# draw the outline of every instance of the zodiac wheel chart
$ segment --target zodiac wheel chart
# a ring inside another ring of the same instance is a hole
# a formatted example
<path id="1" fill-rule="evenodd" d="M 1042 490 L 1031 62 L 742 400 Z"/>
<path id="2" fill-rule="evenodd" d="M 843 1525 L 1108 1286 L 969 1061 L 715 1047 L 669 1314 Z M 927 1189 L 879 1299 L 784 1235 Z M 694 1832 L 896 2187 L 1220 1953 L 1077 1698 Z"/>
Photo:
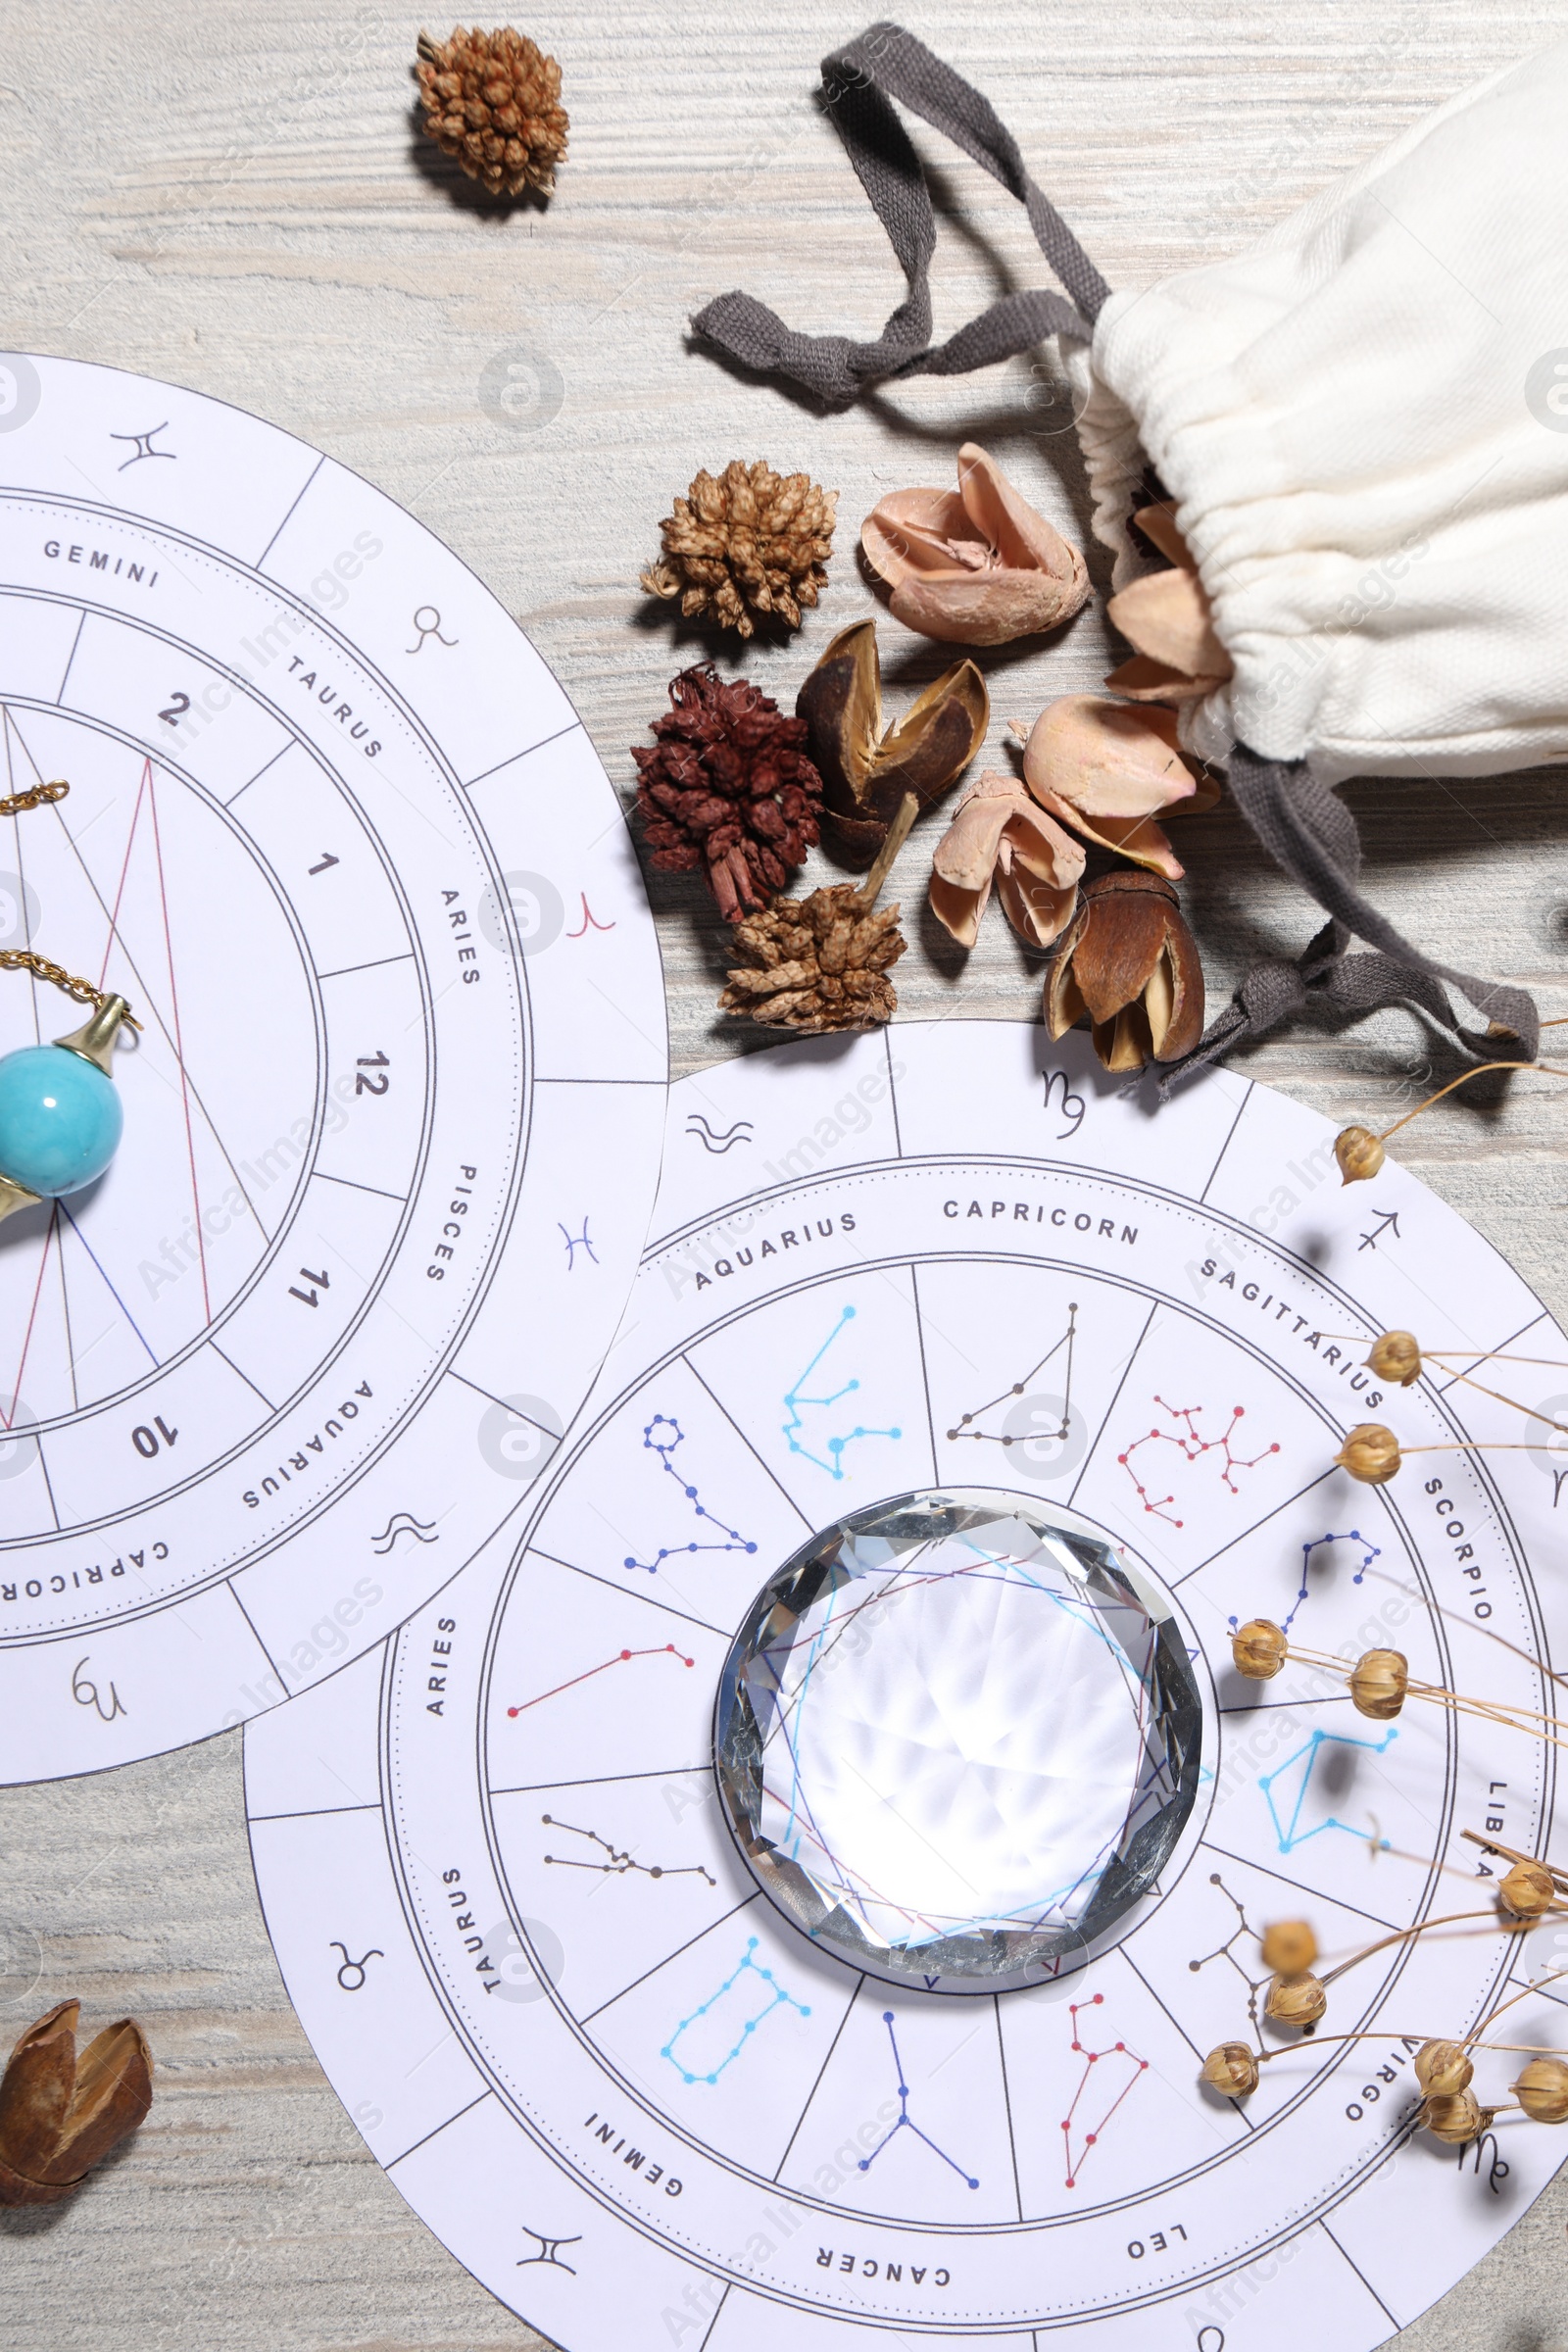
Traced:
<path id="1" fill-rule="evenodd" d="M 234 1725 L 355 1657 L 453 1575 L 525 1496 L 597 1371 L 632 1281 L 656 1184 L 667 1070 L 658 946 L 617 800 L 564 692 L 502 607 L 445 547 L 378 491 L 288 434 L 214 400 L 101 367 L 0 355 L 0 792 L 16 797 L 62 778 L 70 794 L 0 824 L 0 948 L 33 951 L 130 1000 L 143 1025 L 114 1054 L 124 1140 L 96 1184 L 12 1213 L 0 1227 L 0 1779 L 34 1779 L 120 1763 Z M 46 1042 L 81 1017 L 35 978 L 0 981 L 0 1047 Z"/>
<path id="2" fill-rule="evenodd" d="M 1408 1326 L 1456 1364 L 1516 1348 L 1544 1396 L 1568 1388 L 1565 1339 L 1491 1247 L 1404 1170 L 1344 1192 L 1322 1119 L 1234 1073 L 1212 1073 L 1160 1108 L 1039 1028 L 957 1020 L 778 1048 L 674 1086 L 654 1232 L 616 1346 L 515 1542 L 510 1529 L 380 1650 L 247 1732 L 247 1798 L 259 1890 L 291 1997 L 350 2115 L 410 2204 L 488 2288 L 567 2350 L 846 2346 L 884 2331 L 958 2342 L 1243 2352 L 1377 2345 L 1417 2315 L 1516 2220 L 1559 2160 L 1550 2132 L 1506 2115 L 1463 2157 L 1414 2130 L 1419 2038 L 1464 2034 L 1513 1995 L 1509 2040 L 1562 2042 L 1561 1937 L 1502 1932 L 1477 1832 L 1549 1850 L 1554 1751 L 1510 1726 L 1413 1705 L 1386 1724 L 1355 1712 L 1341 1682 L 1294 1664 L 1264 1686 L 1234 1672 L 1232 1624 L 1268 1615 L 1322 1654 L 1396 1645 L 1431 1683 L 1541 1709 L 1564 1628 L 1552 1452 L 1460 1450 L 1518 1427 L 1481 1389 L 1433 1375 L 1392 1395 L 1364 1364 L 1379 1330 Z M 1277 2051 L 1245 2103 L 1200 2085 L 1203 2055 L 1247 2026 L 1260 1928 L 1307 1919 L 1337 1979 L 1322 2037 L 1264 2027 Z M 1378 1490 L 1333 1465 L 1347 1428 L 1377 1413 L 1427 1454 Z"/>

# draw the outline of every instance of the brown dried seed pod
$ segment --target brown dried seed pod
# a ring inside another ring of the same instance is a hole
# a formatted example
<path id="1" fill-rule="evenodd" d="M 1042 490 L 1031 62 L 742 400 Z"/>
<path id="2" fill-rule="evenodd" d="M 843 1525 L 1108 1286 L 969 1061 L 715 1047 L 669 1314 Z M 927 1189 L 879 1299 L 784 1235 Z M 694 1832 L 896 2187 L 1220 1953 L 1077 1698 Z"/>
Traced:
<path id="1" fill-rule="evenodd" d="M 1384 1166 L 1385 1154 L 1383 1144 L 1377 1136 L 1363 1126 L 1351 1125 L 1343 1130 L 1336 1140 L 1335 1154 L 1345 1184 L 1372 1179 Z"/>
<path id="2" fill-rule="evenodd" d="M 74 2038 L 80 2003 L 69 1999 L 36 2021 L 17 2041 L 0 2085 L 0 2206 L 45 2204 L 65 2197 L 113 2147 L 140 2124 L 152 2103 L 151 2059 L 140 2028 L 123 2019 L 102 2031 L 78 2055 Z"/>
<path id="3" fill-rule="evenodd" d="M 1271 1621 L 1258 1619 L 1243 1624 L 1232 1637 L 1233 1661 L 1238 1671 L 1248 1679 L 1270 1680 L 1279 1673 L 1288 1656 L 1288 1641 L 1282 1629 Z"/>
<path id="4" fill-rule="evenodd" d="M 1220 2044 L 1209 2053 L 1200 2070 L 1201 2081 L 1225 2096 L 1240 2098 L 1248 2095 L 1256 2088 L 1259 2079 L 1259 2066 L 1255 2055 L 1246 2043 L 1233 2041 Z"/>
<path id="5" fill-rule="evenodd" d="M 1367 1359 L 1367 1366 L 1384 1379 L 1408 1388 L 1419 1378 L 1421 1371 L 1421 1354 L 1418 1343 L 1412 1334 L 1402 1331 L 1390 1331 L 1382 1334 L 1375 1342 Z"/>
<path id="6" fill-rule="evenodd" d="M 1433 2096 L 1450 2096 L 1468 2088 L 1473 2079 L 1473 2065 L 1462 2046 L 1450 2040 L 1434 2039 L 1425 2041 L 1415 2055 L 1414 2066 L 1417 2079 L 1424 2092 Z"/>
<path id="7" fill-rule="evenodd" d="M 1306 1970 L 1274 1976 L 1265 1999 L 1265 2013 L 1281 2024 L 1301 2027 L 1315 2023 L 1324 2016 L 1327 2006 L 1327 1991 L 1316 1976 Z"/>
<path id="8" fill-rule="evenodd" d="M 798 694 L 796 711 L 807 724 L 812 755 L 824 782 L 824 828 L 830 848 L 847 865 L 869 867 L 906 794 L 912 793 L 922 812 L 952 788 L 981 747 L 989 724 L 991 704 L 983 676 L 972 661 L 962 660 L 921 691 L 903 719 L 884 728 L 880 662 L 874 623 L 867 619 L 843 630 L 832 639 Z"/>
<path id="9" fill-rule="evenodd" d="M 1483 2108 L 1472 2089 L 1467 2087 L 1452 2094 L 1428 2096 L 1419 2115 L 1423 2126 L 1446 2144 L 1466 2146 L 1488 2127 L 1494 2111 Z"/>
<path id="10" fill-rule="evenodd" d="M 1050 1036 L 1059 1038 L 1088 1011 L 1096 1055 L 1111 1071 L 1136 1071 L 1151 1061 L 1173 1062 L 1197 1045 L 1202 1029 L 1204 991 L 1200 958 L 1171 885 L 1151 872 L 1125 869 L 1100 876 L 1083 887 L 1079 910 L 1061 940 L 1045 984 L 1044 1006 Z"/>
<path id="11" fill-rule="evenodd" d="M 1515 1863 L 1498 1883 L 1498 1892 L 1503 1905 L 1516 1919 L 1534 1920 L 1554 1906 L 1558 1898 L 1554 1881 L 1549 1871 L 1538 1862 L 1531 1860 Z"/>
<path id="12" fill-rule="evenodd" d="M 1394 1479 L 1401 1465 L 1400 1449 L 1393 1432 L 1379 1424 L 1360 1424 L 1350 1430 L 1335 1457 L 1335 1462 L 1361 1483 L 1380 1485 Z"/>
<path id="13" fill-rule="evenodd" d="M 1309 1925 L 1299 1921 L 1274 1923 L 1265 1929 L 1259 1940 L 1263 1966 L 1278 1976 L 1294 1977 L 1310 1970 L 1319 1955 L 1316 1937 Z"/>
<path id="14" fill-rule="evenodd" d="M 1512 2087 L 1520 2105 L 1532 2119 L 1549 2124 L 1568 2123 L 1568 2064 L 1560 2057 L 1544 2055 L 1530 2059 Z"/>
<path id="15" fill-rule="evenodd" d="M 1374 1720 L 1391 1721 L 1400 1713 L 1408 1690 L 1408 1665 L 1404 1654 L 1389 1648 L 1367 1650 L 1356 1663 L 1349 1676 L 1349 1691 L 1357 1711 Z"/>

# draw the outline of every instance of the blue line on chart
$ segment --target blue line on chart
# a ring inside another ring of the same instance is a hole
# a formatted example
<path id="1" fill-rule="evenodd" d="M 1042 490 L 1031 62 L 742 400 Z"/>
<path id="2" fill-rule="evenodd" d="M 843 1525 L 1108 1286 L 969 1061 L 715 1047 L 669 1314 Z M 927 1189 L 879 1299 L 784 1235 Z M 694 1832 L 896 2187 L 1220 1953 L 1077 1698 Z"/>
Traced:
<path id="1" fill-rule="evenodd" d="M 65 1200 L 60 1200 L 58 1205 L 105 1285 L 156 1367 L 159 1360 L 95 1253 Z"/>
<path id="2" fill-rule="evenodd" d="M 1376 1850 L 1392 1851 L 1389 1840 L 1330 1815 L 1303 1832 L 1299 1826 L 1321 1749 L 1332 1746 L 1383 1754 L 1397 1737 L 1397 1727 L 1392 1727 L 1381 1740 L 1364 1740 L 1314 1730 L 1305 1743 L 1272 1772 L 1259 1776 L 1258 1786 L 1268 1807 L 1279 1852 L 1285 1856 L 1329 1829 L 1342 1832 Z M 1274 1797 L 1273 1784 L 1302 1762 L 1306 1760 L 1288 1824 L 1282 1822 Z"/>
<path id="3" fill-rule="evenodd" d="M 1302 1558 L 1301 1583 L 1297 1599 L 1280 1629 L 1288 1635 L 1296 1617 L 1309 1595 L 1308 1572 L 1312 1551 L 1325 1545 L 1341 1542 L 1353 1542 L 1361 1546 L 1363 1554 L 1361 1565 L 1351 1578 L 1352 1585 L 1361 1585 L 1372 1562 L 1381 1556 L 1381 1547 L 1371 1544 L 1358 1530 L 1351 1530 L 1343 1535 L 1329 1534 L 1301 1544 Z M 1228 1621 L 1232 1633 L 1238 1631 L 1240 1620 L 1233 1614 Z"/>
<path id="4" fill-rule="evenodd" d="M 895 2020 L 893 2011 L 883 2011 L 883 2019 L 888 2031 L 896 2074 L 901 2112 L 895 2122 L 867 2157 L 858 2160 L 858 2169 L 865 2174 L 901 2130 L 907 2128 L 973 2190 L 979 2187 L 979 2180 L 970 2176 L 912 2121 L 907 2111 L 908 2092 L 894 2031 Z"/>
<path id="5" fill-rule="evenodd" d="M 810 2016 L 809 2006 L 802 2003 L 777 1983 L 770 1969 L 758 1963 L 753 1956 L 759 1947 L 759 1938 L 749 1937 L 746 1950 L 735 1970 L 696 2011 L 681 2020 L 660 2054 L 671 2063 L 687 2084 L 714 2084 L 722 2073 L 740 2056 L 760 2025 L 779 2008 L 787 2005 L 803 2017 Z M 769 1996 L 756 2014 L 744 2020 L 738 2039 L 711 2071 L 705 2073 L 689 2072 L 675 2055 L 675 2047 L 683 2035 L 712 2010 L 749 1971 L 769 1988 Z"/>
<path id="6" fill-rule="evenodd" d="M 685 1442 L 685 1434 L 673 1417 L 656 1413 L 643 1432 L 643 1446 L 659 1455 L 663 1471 L 673 1479 L 691 1504 L 698 1518 L 720 1530 L 729 1541 L 703 1544 L 694 1541 L 683 1545 L 661 1547 L 652 1561 L 645 1562 L 628 1555 L 622 1565 L 656 1574 L 662 1561 L 675 1554 L 705 1551 L 741 1551 L 754 1555 L 759 1546 L 719 1520 L 701 1503 L 696 1484 L 687 1485 L 671 1460 L 676 1447 Z M 674 1434 L 666 1442 L 656 1437 L 655 1433 L 662 1426 Z"/>
<path id="7" fill-rule="evenodd" d="M 901 1428 L 868 1429 L 859 1425 L 842 1436 L 829 1437 L 825 1443 L 831 1460 L 826 1461 L 799 1442 L 795 1433 L 806 1428 L 799 1407 L 803 1405 L 828 1409 L 858 1389 L 858 1380 L 852 1378 L 840 1389 L 824 1396 L 805 1396 L 803 1389 L 848 1323 L 854 1320 L 857 1310 L 852 1304 L 843 1308 L 838 1322 L 782 1400 L 791 1416 L 782 1429 L 791 1451 L 808 1459 L 838 1481 L 844 1478 L 842 1456 L 848 1446 L 859 1438 L 882 1437 L 897 1441 L 903 1437 Z"/>

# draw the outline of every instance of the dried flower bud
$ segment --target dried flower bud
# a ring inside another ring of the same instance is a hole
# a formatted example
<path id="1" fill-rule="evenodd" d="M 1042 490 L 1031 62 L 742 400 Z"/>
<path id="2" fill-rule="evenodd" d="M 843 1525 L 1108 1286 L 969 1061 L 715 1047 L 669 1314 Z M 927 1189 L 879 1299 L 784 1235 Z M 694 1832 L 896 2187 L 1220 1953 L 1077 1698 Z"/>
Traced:
<path id="1" fill-rule="evenodd" d="M 891 612 L 904 624 L 934 639 L 990 646 L 1056 627 L 1076 612 L 1090 594 L 1087 570 L 1081 553 L 1026 503 L 988 454 L 971 442 L 958 451 L 958 491 L 917 488 L 892 494 L 880 501 L 862 524 L 861 545 L 868 563 L 892 589 Z"/>
<path id="2" fill-rule="evenodd" d="M 928 901 L 935 916 L 961 946 L 972 947 L 995 881 L 1007 919 L 1031 947 L 1048 947 L 1066 927 L 1075 913 L 1085 856 L 1082 846 L 1040 809 L 1018 778 L 988 771 L 967 788 L 935 854 Z"/>
<path id="3" fill-rule="evenodd" d="M 1349 1677 L 1349 1690 L 1356 1710 L 1377 1721 L 1390 1721 L 1400 1713 L 1408 1689 L 1408 1666 L 1405 1656 L 1394 1649 L 1379 1648 L 1366 1651 L 1356 1663 Z"/>
<path id="4" fill-rule="evenodd" d="M 1539 1862 L 1531 1860 L 1515 1863 L 1499 1882 L 1498 1891 L 1505 1908 L 1517 1919 L 1533 1920 L 1553 1906 L 1557 1898 L 1552 1875 Z"/>
<path id="5" fill-rule="evenodd" d="M 1393 1432 L 1382 1425 L 1361 1423 L 1350 1430 L 1335 1458 L 1336 1463 L 1360 1482 L 1375 1485 L 1387 1483 L 1398 1472 L 1401 1458 L 1398 1444 Z"/>
<path id="6" fill-rule="evenodd" d="M 1512 2087 L 1520 2105 L 1532 2119 L 1549 2124 L 1568 2123 L 1568 2063 L 1556 2056 L 1538 2056 L 1529 2061 Z"/>
<path id="7" fill-rule="evenodd" d="M 1343 1130 L 1336 1140 L 1335 1154 L 1345 1184 L 1371 1179 L 1381 1170 L 1385 1159 L 1384 1148 L 1379 1138 L 1364 1126 L 1352 1125 Z"/>
<path id="8" fill-rule="evenodd" d="M 1306 1970 L 1274 1976 L 1265 2000 L 1266 2014 L 1280 2023 L 1293 2026 L 1304 2026 L 1316 2023 L 1326 2013 L 1327 1999 L 1325 1987 L 1316 1976 Z"/>
<path id="9" fill-rule="evenodd" d="M 1452 2094 L 1428 2096 L 1421 2111 L 1421 2122 L 1436 2137 L 1449 2145 L 1466 2146 L 1488 2127 L 1493 2112 L 1482 2107 L 1473 2090 L 1467 2087 Z"/>
<path id="10" fill-rule="evenodd" d="M 1101 875 L 1083 887 L 1079 909 L 1063 936 L 1043 989 L 1046 1024 L 1053 1040 L 1061 1036 L 1088 1012 L 1096 1055 L 1112 1072 L 1142 1069 L 1150 1061 L 1174 1062 L 1198 1044 L 1203 1025 L 1204 988 L 1200 955 L 1170 885 L 1149 872 L 1120 870 Z"/>
<path id="11" fill-rule="evenodd" d="M 1414 2070 L 1423 2091 L 1430 2096 L 1441 2097 L 1452 2096 L 1468 2088 L 1473 2079 L 1473 2066 L 1462 2046 L 1449 2040 L 1434 2039 L 1424 2043 L 1415 2055 Z"/>
<path id="12" fill-rule="evenodd" d="M 880 660 L 874 622 L 867 618 L 834 635 L 798 693 L 796 710 L 807 726 L 814 764 L 821 774 L 825 796 L 824 828 L 829 846 L 845 864 L 869 868 L 907 794 L 912 793 L 922 812 L 949 791 L 983 744 L 991 713 L 984 678 L 972 661 L 963 660 L 922 689 L 900 721 L 885 723 Z"/>
<path id="13" fill-rule="evenodd" d="M 1264 1680 L 1272 1678 L 1279 1673 L 1288 1656 L 1288 1640 L 1281 1628 L 1269 1620 L 1250 1620 L 1232 1635 L 1233 1660 L 1238 1672 L 1249 1679 Z"/>
<path id="14" fill-rule="evenodd" d="M 1182 813 L 1199 801 L 1200 771 L 1189 764 L 1178 740 L 1176 713 L 1077 694 L 1052 703 L 1029 729 L 1014 720 L 1014 732 L 1025 738 L 1022 772 L 1028 788 L 1046 811 L 1089 840 L 1173 881 L 1184 872 L 1154 812 Z"/>
<path id="15" fill-rule="evenodd" d="M 1419 1378 L 1421 1371 L 1421 1350 L 1413 1335 L 1403 1331 L 1390 1331 L 1379 1335 L 1366 1360 L 1368 1367 L 1386 1381 L 1408 1387 Z"/>
<path id="16" fill-rule="evenodd" d="M 1311 1927 L 1304 1922 L 1290 1921 L 1273 1924 L 1265 1929 L 1260 1940 L 1261 1957 L 1264 1967 L 1278 1976 L 1293 1977 L 1310 1970 L 1318 1955 L 1318 1946 Z"/>
<path id="17" fill-rule="evenodd" d="M 1253 2051 L 1246 2043 L 1231 2041 L 1220 2044 L 1208 2054 L 1200 2071 L 1200 2081 L 1227 2097 L 1245 2097 L 1256 2088 L 1259 2079 L 1259 2067 Z"/>

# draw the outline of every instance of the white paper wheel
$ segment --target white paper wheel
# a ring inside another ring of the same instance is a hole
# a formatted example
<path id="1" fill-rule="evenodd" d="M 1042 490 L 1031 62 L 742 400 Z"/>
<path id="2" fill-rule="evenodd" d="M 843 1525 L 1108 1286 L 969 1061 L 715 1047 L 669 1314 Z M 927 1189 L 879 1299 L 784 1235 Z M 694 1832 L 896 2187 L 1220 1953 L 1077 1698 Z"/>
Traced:
<path id="1" fill-rule="evenodd" d="M 0 1235 L 0 1779 L 39 1779 L 142 1757 L 245 1719 L 356 1656 L 454 1574 L 524 1496 L 597 1370 L 627 1294 L 656 1182 L 667 1069 L 658 945 L 617 802 L 566 696 L 502 608 L 446 548 L 381 494 L 293 437 L 209 398 L 99 367 L 0 356 L 0 789 L 66 777 L 70 799 L 0 825 L 0 946 L 28 947 L 127 996 L 146 1026 L 116 1057 L 125 1135 L 112 1169 L 87 1192 L 12 1216 Z M 56 991 L 11 976 L 0 982 L 0 1049 L 62 1035 L 81 1017 Z"/>
<path id="2" fill-rule="evenodd" d="M 1521 1417 L 1445 1376 L 1392 1394 L 1363 1367 L 1372 1335 L 1406 1326 L 1430 1348 L 1512 1350 L 1543 1362 L 1492 1385 L 1563 1406 L 1568 1346 L 1523 1284 L 1458 1217 L 1398 1167 L 1344 1192 L 1323 1120 L 1232 1073 L 1210 1076 L 1158 1109 L 1037 1028 L 956 1021 L 764 1053 L 675 1086 L 655 1229 L 620 1338 L 520 1542 L 499 1540 L 385 1648 L 248 1733 L 247 1785 L 258 1884 L 291 1996 L 348 2110 L 403 2193 L 471 2272 L 569 2352 L 793 2352 L 908 2337 L 1171 2352 L 1361 2352 L 1413 2318 L 1513 2222 L 1560 2159 L 1551 2131 L 1506 2116 L 1465 2159 L 1411 2132 L 1418 2038 L 1461 2034 L 1558 1962 L 1558 1933 L 1503 1934 L 1473 1828 L 1539 1853 L 1551 1839 L 1551 1752 L 1516 1732 L 1413 1703 L 1388 1725 L 1356 1714 L 1341 1683 L 1292 1667 L 1264 1687 L 1235 1676 L 1230 1622 L 1265 1614 L 1324 1653 L 1396 1645 L 1428 1681 L 1538 1708 L 1566 1612 L 1555 1555 L 1560 1471 L 1549 1450 L 1421 1455 L 1376 1492 L 1331 1466 L 1348 1426 L 1385 1418 L 1410 1446 L 1529 1433 Z M 713 1791 L 710 1726 L 719 1666 L 760 1587 L 808 1538 L 861 1505 L 924 1487 L 1007 1487 L 1099 1527 L 1171 1595 L 1204 1697 L 1204 1764 L 1197 1806 L 1157 1887 L 1076 1968 L 991 1995 L 942 1980 L 897 1988 L 839 1961 L 785 1920 L 740 1858 Z M 1450 1913 L 1481 1915 L 1373 1953 L 1335 1984 L 1321 2034 L 1270 2064 L 1245 2107 L 1200 2088 L 1203 2053 L 1246 2028 L 1258 1948 L 1241 1924 L 1305 1917 L 1332 1965 L 1381 1938 Z M 1521 1999 L 1496 2038 L 1568 2040 L 1560 1990 Z M 1499 2097 L 1516 2061 L 1478 2058 L 1482 2094 Z"/>

